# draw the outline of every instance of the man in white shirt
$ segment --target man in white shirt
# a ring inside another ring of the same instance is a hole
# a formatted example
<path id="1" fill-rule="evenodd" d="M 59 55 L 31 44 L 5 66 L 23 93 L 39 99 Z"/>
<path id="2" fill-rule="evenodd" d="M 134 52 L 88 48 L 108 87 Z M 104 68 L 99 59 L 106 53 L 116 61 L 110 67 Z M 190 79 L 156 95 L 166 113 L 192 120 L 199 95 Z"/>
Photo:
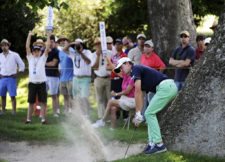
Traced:
<path id="1" fill-rule="evenodd" d="M 27 118 L 25 123 L 27 124 L 31 123 L 31 121 L 33 110 L 34 104 L 36 100 L 36 95 L 38 98 L 39 104 L 41 107 L 41 122 L 42 124 L 46 124 L 46 117 L 45 119 L 46 113 L 47 93 L 46 88 L 46 83 L 47 79 L 46 75 L 45 66 L 48 56 L 48 54 L 50 50 L 50 37 L 51 33 L 49 31 L 46 46 L 46 48 L 43 55 L 42 56 L 41 47 L 39 46 L 33 46 L 31 52 L 30 46 L 30 42 L 32 34 L 32 32 L 29 32 L 26 43 L 26 48 L 27 58 L 29 66 L 29 75 L 28 94 L 28 101 L 29 105 L 27 113 Z"/>
<path id="2" fill-rule="evenodd" d="M 1 53 L 0 54 L 0 95 L 2 99 L 2 110 L 1 114 L 4 114 L 6 106 L 6 96 L 7 92 L 8 92 L 11 98 L 12 104 L 12 114 L 15 115 L 16 113 L 16 98 L 17 92 L 16 94 L 17 85 L 16 80 L 17 68 L 19 72 L 23 72 L 25 68 L 25 65 L 19 55 L 19 54 L 10 50 L 9 51 L 10 44 L 7 39 L 3 39 L 1 42 L 1 48 L 3 52 Z"/>
<path id="3" fill-rule="evenodd" d="M 109 100 L 111 96 L 110 91 L 111 83 L 110 78 L 111 70 L 107 70 L 107 61 L 106 57 L 110 57 L 111 59 L 112 53 L 112 52 L 108 50 L 105 56 L 102 53 L 101 45 L 101 41 L 99 37 L 97 37 L 94 42 L 94 45 L 96 50 L 92 55 L 93 64 L 92 68 L 94 69 L 94 74 L 95 72 L 96 77 L 94 81 L 94 85 L 96 94 L 96 98 L 98 103 L 98 118 L 102 118 L 104 114 L 107 103 Z"/>
<path id="4" fill-rule="evenodd" d="M 85 116 L 88 116 L 89 104 L 88 99 L 90 91 L 91 75 L 91 56 L 92 54 L 90 50 L 86 49 L 83 40 L 82 40 L 78 38 L 78 39 L 75 40 L 75 42 L 71 43 L 65 47 L 65 51 L 68 51 L 69 47 L 75 45 L 75 51 L 69 50 L 69 57 L 72 58 L 73 62 L 73 69 L 74 73 L 73 82 L 73 94 L 74 100 L 79 100 L 81 104 L 80 106 Z"/>

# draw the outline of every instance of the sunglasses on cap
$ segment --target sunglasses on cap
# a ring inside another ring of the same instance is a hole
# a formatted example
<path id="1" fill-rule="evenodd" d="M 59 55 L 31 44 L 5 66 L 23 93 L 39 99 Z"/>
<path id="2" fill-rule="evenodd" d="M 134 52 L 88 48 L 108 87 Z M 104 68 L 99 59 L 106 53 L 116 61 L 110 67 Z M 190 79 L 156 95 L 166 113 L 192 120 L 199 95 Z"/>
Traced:
<path id="1" fill-rule="evenodd" d="M 101 45 L 101 42 L 95 42 L 94 44 L 95 46 L 100 45 Z"/>
<path id="2" fill-rule="evenodd" d="M 183 34 L 179 36 L 181 37 L 179 38 L 185 38 L 190 37 L 184 34 Z"/>

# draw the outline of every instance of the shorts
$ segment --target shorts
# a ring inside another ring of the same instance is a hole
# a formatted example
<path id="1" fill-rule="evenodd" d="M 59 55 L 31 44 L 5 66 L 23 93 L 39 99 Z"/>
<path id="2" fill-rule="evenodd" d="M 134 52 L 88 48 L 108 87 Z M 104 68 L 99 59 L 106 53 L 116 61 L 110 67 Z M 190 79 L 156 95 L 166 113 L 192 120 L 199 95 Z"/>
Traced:
<path id="1" fill-rule="evenodd" d="M 129 111 L 131 109 L 135 109 L 135 105 L 136 107 L 135 102 L 135 98 L 133 98 L 122 95 L 120 99 L 118 99 L 119 104 L 120 108 L 126 111 Z"/>
<path id="2" fill-rule="evenodd" d="M 90 93 L 90 89 L 91 77 L 85 77 L 81 78 L 77 77 L 74 77 L 73 80 L 73 96 L 76 97 L 88 98 Z"/>
<path id="3" fill-rule="evenodd" d="M 5 97 L 7 93 L 8 90 L 8 92 L 10 96 L 11 97 L 15 97 L 17 95 L 16 88 L 17 90 L 17 85 L 16 78 L 10 77 L 6 78 L 1 78 L 0 81 L 0 96 L 1 96 Z"/>
<path id="4" fill-rule="evenodd" d="M 63 95 L 68 95 L 72 96 L 72 81 L 68 81 L 66 82 L 60 82 L 60 93 Z"/>
<path id="5" fill-rule="evenodd" d="M 28 86 L 28 103 L 32 103 L 31 104 L 35 103 L 37 95 L 38 97 L 38 101 L 43 103 L 47 103 L 47 99 L 46 84 L 45 82 L 39 84 L 29 83 Z"/>
<path id="6" fill-rule="evenodd" d="M 49 94 L 52 95 L 58 95 L 59 91 L 59 84 L 60 82 L 59 77 L 47 77 L 47 86 L 46 84 L 47 88 L 47 91 L 49 91 Z"/>

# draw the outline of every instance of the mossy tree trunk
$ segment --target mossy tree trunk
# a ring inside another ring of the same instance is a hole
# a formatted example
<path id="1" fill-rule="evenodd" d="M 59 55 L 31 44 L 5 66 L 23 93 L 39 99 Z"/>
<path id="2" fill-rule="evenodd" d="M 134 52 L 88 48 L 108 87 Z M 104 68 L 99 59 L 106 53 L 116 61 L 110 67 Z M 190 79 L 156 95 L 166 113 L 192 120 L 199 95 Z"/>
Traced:
<path id="1" fill-rule="evenodd" d="M 161 125 L 164 141 L 171 150 L 182 151 L 190 153 L 198 153 L 203 155 L 218 156 L 225 157 L 225 84 L 225 10 L 219 20 L 219 24 L 210 44 L 204 55 L 191 71 L 186 81 L 187 85 L 179 94 L 174 101 L 169 109 L 161 117 Z"/>
<path id="2" fill-rule="evenodd" d="M 196 42 L 195 41 L 196 33 L 193 16 L 191 1 L 189 0 L 148 0 L 149 23 L 150 25 L 152 37 L 155 47 L 156 52 L 160 55 L 167 64 L 168 60 L 168 59 L 172 52 L 179 43 L 179 33 L 184 30 L 190 31 L 192 43 Z"/>

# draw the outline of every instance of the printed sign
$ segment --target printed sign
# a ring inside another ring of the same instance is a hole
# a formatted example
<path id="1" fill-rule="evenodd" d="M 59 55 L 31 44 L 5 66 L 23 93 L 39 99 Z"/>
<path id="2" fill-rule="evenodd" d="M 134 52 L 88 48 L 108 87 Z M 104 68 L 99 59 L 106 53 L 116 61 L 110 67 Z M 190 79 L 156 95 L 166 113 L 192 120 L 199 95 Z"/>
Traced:
<path id="1" fill-rule="evenodd" d="M 103 56 L 105 56 L 107 52 L 107 43 L 106 38 L 105 23 L 104 22 L 100 22 L 99 24 L 100 34 L 101 41 L 101 45 Z"/>
<path id="2" fill-rule="evenodd" d="M 47 30 L 51 30 L 52 32 L 53 28 L 53 17 L 54 19 L 53 9 L 50 5 L 48 8 L 47 17 L 46 31 Z"/>

